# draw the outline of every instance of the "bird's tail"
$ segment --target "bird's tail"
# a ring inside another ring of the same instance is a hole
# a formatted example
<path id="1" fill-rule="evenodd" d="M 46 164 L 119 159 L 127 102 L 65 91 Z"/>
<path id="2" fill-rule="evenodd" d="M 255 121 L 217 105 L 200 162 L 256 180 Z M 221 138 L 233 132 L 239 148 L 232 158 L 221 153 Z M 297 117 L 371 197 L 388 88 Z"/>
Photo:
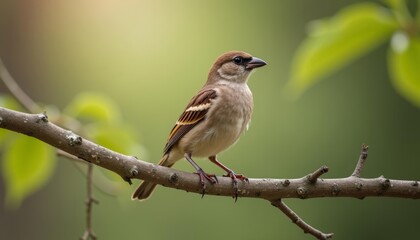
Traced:
<path id="1" fill-rule="evenodd" d="M 132 200 L 145 200 L 150 197 L 150 196 L 154 190 L 157 184 L 150 182 L 144 181 L 137 189 L 133 194 L 132 196 Z M 168 154 L 165 154 L 159 162 L 158 164 L 162 166 L 170 167 L 174 164 L 173 163 L 169 163 L 169 161 L 167 161 L 169 156 Z"/>

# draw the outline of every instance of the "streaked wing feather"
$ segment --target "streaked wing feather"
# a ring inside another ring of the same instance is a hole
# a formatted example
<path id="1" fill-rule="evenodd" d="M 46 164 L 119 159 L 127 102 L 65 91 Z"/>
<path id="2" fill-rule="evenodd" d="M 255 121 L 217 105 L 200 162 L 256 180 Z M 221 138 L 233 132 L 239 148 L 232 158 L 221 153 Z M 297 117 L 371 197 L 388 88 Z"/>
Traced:
<path id="1" fill-rule="evenodd" d="M 212 89 L 208 89 L 200 92 L 195 96 L 192 99 L 179 118 L 176 124 L 173 128 L 168 138 L 167 144 L 164 149 L 164 154 L 168 153 L 173 146 L 187 133 L 195 126 L 201 121 L 203 120 L 211 105 L 213 100 L 217 97 L 216 91 Z"/>

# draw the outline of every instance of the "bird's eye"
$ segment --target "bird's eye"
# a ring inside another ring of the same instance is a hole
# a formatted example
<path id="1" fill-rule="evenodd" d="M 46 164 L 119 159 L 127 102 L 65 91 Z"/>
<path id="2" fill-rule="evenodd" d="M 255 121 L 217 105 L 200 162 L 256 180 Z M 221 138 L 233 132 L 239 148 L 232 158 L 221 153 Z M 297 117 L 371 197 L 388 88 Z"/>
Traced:
<path id="1" fill-rule="evenodd" d="M 243 58 L 239 56 L 233 58 L 233 62 L 238 65 L 242 64 L 243 62 Z"/>

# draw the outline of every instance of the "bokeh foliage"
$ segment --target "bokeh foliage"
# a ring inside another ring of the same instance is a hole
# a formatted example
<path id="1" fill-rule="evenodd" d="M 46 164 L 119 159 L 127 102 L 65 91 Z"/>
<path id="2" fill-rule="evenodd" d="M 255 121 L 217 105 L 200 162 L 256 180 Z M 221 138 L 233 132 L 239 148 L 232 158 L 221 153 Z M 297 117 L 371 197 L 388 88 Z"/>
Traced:
<path id="1" fill-rule="evenodd" d="M 49 120 L 77 132 L 99 144 L 115 151 L 127 154 L 132 154 L 139 149 L 139 145 L 133 130 L 127 123 L 123 123 L 119 109 L 112 99 L 100 94 L 91 92 L 87 92 L 77 95 L 64 109 L 63 113 L 58 113 L 50 109 L 53 114 L 49 116 Z M 37 140 L 24 135 L 19 135 L 13 134 L 1 128 L 0 135 L 0 139 L 3 149 L 3 158 L 2 176 L 4 179 L 6 190 L 5 202 L 9 208 L 18 208 L 22 201 L 32 193 L 40 190 L 52 177 L 55 167 L 55 152 L 54 148 Z M 5 95 L 0 98 L 1 106 L 11 109 L 23 111 L 17 102 L 9 95 Z M 114 181 L 120 180 L 117 174 L 107 172 L 107 175 Z M 109 180 L 107 184 L 117 185 Z M 44 109 L 49 109 L 47 105 Z"/>
<path id="2" fill-rule="evenodd" d="M 356 59 L 362 57 L 385 42 L 389 42 L 388 57 L 388 67 L 392 81 L 396 89 L 402 96 L 415 105 L 420 107 L 420 71 L 418 67 L 420 63 L 420 10 L 412 13 L 408 9 L 406 0 L 388 0 L 385 7 L 380 3 L 364 2 L 351 5 L 342 9 L 333 17 L 312 22 L 310 26 L 309 35 L 297 50 L 292 66 L 290 89 L 295 94 L 299 94 L 324 76 L 337 71 Z"/>

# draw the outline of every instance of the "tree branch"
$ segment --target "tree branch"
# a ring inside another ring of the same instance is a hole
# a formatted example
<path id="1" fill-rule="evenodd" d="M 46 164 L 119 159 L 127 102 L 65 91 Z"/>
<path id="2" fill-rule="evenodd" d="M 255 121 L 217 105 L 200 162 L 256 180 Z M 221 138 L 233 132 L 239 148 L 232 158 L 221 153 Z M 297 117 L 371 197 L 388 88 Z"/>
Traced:
<path id="1" fill-rule="evenodd" d="M 360 178 L 362 170 L 363 170 L 365 162 L 367 158 L 368 154 L 368 146 L 364 144 L 363 143 L 362 148 L 357 164 L 354 171 L 351 176 L 355 177 Z"/>
<path id="2" fill-rule="evenodd" d="M 30 112 L 35 113 L 40 111 L 40 107 L 23 91 L 10 74 L 6 67 L 5 67 L 3 62 L 1 58 L 0 60 L 0 77 L 3 81 L 5 85 L 7 88 L 23 107 Z"/>
<path id="3" fill-rule="evenodd" d="M 15 80 L 11 75 L 3 63 L 2 59 L 0 59 L 0 78 L 3 82 L 9 91 L 26 110 L 34 114 L 42 108 L 26 94 L 20 87 Z M 93 177 L 93 165 L 88 162 L 88 169 L 86 174 L 87 184 L 87 193 L 88 199 L 86 203 L 87 207 L 86 216 L 87 220 L 86 222 L 87 226 L 84 234 L 81 238 L 82 240 L 86 240 L 90 238 L 94 240 L 96 237 L 93 232 L 91 225 L 92 213 L 92 204 L 97 201 L 93 199 L 92 195 Z M 57 155 L 63 156 L 71 160 L 75 161 L 84 162 L 72 155 L 57 148 Z M 46 114 L 40 114 L 39 116 L 42 121 L 48 121 Z"/>
<path id="4" fill-rule="evenodd" d="M 93 164 L 89 163 L 88 165 L 87 174 L 87 190 L 86 211 L 86 227 L 85 231 L 83 235 L 80 239 L 83 240 L 87 240 L 89 239 L 96 240 L 97 238 L 92 229 L 92 206 L 94 203 L 98 203 L 98 201 L 93 197 L 92 186 L 93 188 L 92 180 L 93 168 Z"/>
<path id="5" fill-rule="evenodd" d="M 291 219 L 293 223 L 294 223 L 304 231 L 304 233 L 308 233 L 321 240 L 324 240 L 332 238 L 333 234 L 334 233 L 329 233 L 327 234 L 320 231 L 311 226 L 304 221 L 291 209 L 280 199 L 271 202 L 272 205 L 280 209 L 285 215 Z"/>
<path id="6" fill-rule="evenodd" d="M 330 169 L 326 166 L 321 166 L 321 167 L 312 173 L 307 176 L 309 182 L 311 183 L 315 183 L 321 175 L 322 175 L 328 172 L 329 170 Z"/>
<path id="7" fill-rule="evenodd" d="M 167 187 L 180 189 L 201 194 L 201 186 L 197 175 L 158 165 L 139 160 L 135 157 L 123 155 L 96 144 L 50 122 L 44 113 L 38 114 L 29 114 L 15 111 L 0 107 L 0 128 L 6 129 L 34 137 L 76 157 L 119 174 L 123 179 L 131 184 L 131 179 L 141 179 L 159 184 Z M 269 201 L 283 212 L 305 231 L 320 239 L 325 239 L 332 236 L 315 229 L 303 221 L 280 200 L 284 198 L 299 198 L 304 199 L 322 197 L 352 197 L 356 198 L 375 197 L 392 197 L 420 199 L 420 188 L 417 181 L 387 179 L 382 176 L 375 178 L 360 178 L 359 176 L 367 156 L 367 147 L 363 146 L 355 172 L 350 177 L 333 179 L 320 179 L 318 178 L 329 169 L 324 166 L 305 177 L 294 179 L 260 179 L 250 178 L 248 182 L 239 182 L 238 197 L 261 198 Z M 234 190 L 229 177 L 218 177 L 218 184 L 208 185 L 205 194 L 225 196 L 232 196 Z"/>
<path id="8" fill-rule="evenodd" d="M 202 193 L 197 174 L 188 173 L 139 160 L 135 157 L 121 154 L 101 146 L 79 136 L 48 121 L 40 114 L 29 114 L 6 109 L 0 107 L 0 128 L 6 129 L 28 135 L 36 138 L 79 158 L 119 174 L 124 180 L 130 183 L 132 178 L 147 180 L 167 187 L 181 189 L 189 192 Z M 387 179 L 382 176 L 375 178 L 358 178 L 352 177 L 332 179 L 324 179 L 313 184 L 305 177 L 294 179 L 260 179 L 250 178 L 248 182 L 238 182 L 238 197 L 262 198 L 271 201 L 283 198 L 297 198 L 338 197 L 352 197 L 356 198 L 369 197 L 392 197 L 420 199 L 420 188 L 416 181 Z M 231 179 L 227 177 L 218 177 L 219 183 L 206 186 L 206 194 L 232 197 L 233 192 Z"/>

